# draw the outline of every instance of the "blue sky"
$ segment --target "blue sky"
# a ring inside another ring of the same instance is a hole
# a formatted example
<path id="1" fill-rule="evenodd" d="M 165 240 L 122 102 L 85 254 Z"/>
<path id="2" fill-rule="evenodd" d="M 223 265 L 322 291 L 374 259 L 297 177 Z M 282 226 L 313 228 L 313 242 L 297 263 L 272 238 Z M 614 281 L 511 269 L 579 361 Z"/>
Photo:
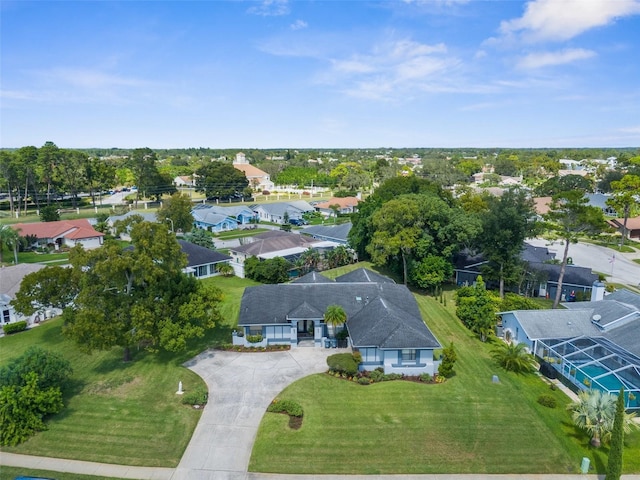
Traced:
<path id="1" fill-rule="evenodd" d="M 0 147 L 40 146 L 49 140 L 64 148 L 113 147 L 185 148 L 190 147 L 233 148 L 498 147 L 561 147 L 640 146 L 640 0 L 568 0 L 492 1 L 441 0 L 371 1 L 83 1 L 0 1 L 1 47 Z"/>

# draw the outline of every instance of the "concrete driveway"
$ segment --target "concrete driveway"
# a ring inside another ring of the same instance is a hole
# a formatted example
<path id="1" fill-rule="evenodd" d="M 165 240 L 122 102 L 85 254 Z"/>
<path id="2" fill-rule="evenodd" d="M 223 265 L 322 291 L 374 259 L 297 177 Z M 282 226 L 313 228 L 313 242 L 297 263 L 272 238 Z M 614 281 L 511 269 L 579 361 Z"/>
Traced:
<path id="1" fill-rule="evenodd" d="M 268 405 L 281 390 L 294 381 L 310 374 L 327 371 L 326 357 L 337 350 L 308 347 L 300 347 L 289 351 L 249 353 L 227 352 L 212 350 L 204 352 L 185 365 L 198 374 L 207 383 L 209 390 L 209 402 L 205 408 L 189 444 L 171 480 L 246 479 L 248 466 L 258 427 Z"/>

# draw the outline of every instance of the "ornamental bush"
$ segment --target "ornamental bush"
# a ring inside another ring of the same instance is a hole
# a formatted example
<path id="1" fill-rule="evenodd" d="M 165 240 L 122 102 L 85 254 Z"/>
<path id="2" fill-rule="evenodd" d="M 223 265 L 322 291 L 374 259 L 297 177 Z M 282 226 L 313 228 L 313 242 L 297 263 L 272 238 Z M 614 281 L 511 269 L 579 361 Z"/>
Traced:
<path id="1" fill-rule="evenodd" d="M 557 402 L 555 398 L 549 395 L 543 394 L 538 397 L 537 402 L 542 405 L 548 408 L 556 408 L 557 404 Z"/>
<path id="2" fill-rule="evenodd" d="M 333 354 L 327 358 L 327 363 L 329 367 L 330 371 L 344 373 L 350 376 L 355 375 L 358 371 L 358 365 L 354 359 L 353 355 L 349 353 Z"/>
<path id="3" fill-rule="evenodd" d="M 185 392 L 182 398 L 182 403 L 189 405 L 203 405 L 207 403 L 208 397 L 208 393 L 205 389 L 199 388 L 191 392 Z"/>
<path id="4" fill-rule="evenodd" d="M 284 413 L 294 417 L 303 417 L 303 409 L 301 405 L 296 402 L 292 400 L 280 400 L 276 399 L 271 403 L 267 409 L 268 412 L 277 413 Z"/>
<path id="5" fill-rule="evenodd" d="M 27 326 L 27 322 L 25 321 L 17 321 L 19 322 L 10 323 L 3 326 L 3 330 L 6 335 L 26 330 Z"/>

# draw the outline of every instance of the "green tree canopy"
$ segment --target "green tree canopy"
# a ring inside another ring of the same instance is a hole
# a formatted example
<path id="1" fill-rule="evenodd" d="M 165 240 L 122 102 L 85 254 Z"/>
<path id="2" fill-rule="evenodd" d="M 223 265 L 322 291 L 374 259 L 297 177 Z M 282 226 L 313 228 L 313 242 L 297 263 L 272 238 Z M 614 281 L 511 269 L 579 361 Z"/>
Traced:
<path id="1" fill-rule="evenodd" d="M 199 337 L 219 319 L 217 305 L 220 299 L 220 292 L 183 273 L 182 269 L 186 266 L 186 259 L 176 239 L 165 225 L 147 222 L 133 224 L 131 231 L 132 246 L 124 249 L 117 243 L 108 241 L 100 248 L 88 252 L 77 246 L 70 253 L 69 259 L 77 287 L 77 295 L 64 307 L 63 314 L 65 321 L 64 334 L 76 341 L 82 350 L 87 351 L 107 349 L 117 346 L 123 347 L 125 360 L 129 360 L 132 346 L 154 351 L 161 349 L 176 351 L 183 349 L 190 338 Z M 37 288 L 32 299 L 40 303 L 45 300 L 37 295 Z"/>
<path id="2" fill-rule="evenodd" d="M 196 191 L 204 193 L 208 199 L 216 199 L 225 200 L 237 196 L 241 196 L 249 183 L 244 173 L 227 163 L 213 161 L 199 168 L 196 173 Z"/>
<path id="3" fill-rule="evenodd" d="M 492 334 L 497 321 L 496 313 L 497 309 L 496 301 L 486 289 L 483 281 L 482 276 L 478 276 L 475 286 L 469 287 L 462 287 L 456 291 L 455 298 L 457 306 L 456 310 L 456 314 L 465 326 L 475 333 L 484 341 Z"/>
<path id="4" fill-rule="evenodd" d="M 530 373 L 534 371 L 535 358 L 528 352 L 526 344 L 522 343 L 507 343 L 501 341 L 491 350 L 491 355 L 500 366 L 506 370 L 521 374 L 526 373 Z"/>
<path id="5" fill-rule="evenodd" d="M 556 296 L 554 300 L 553 308 L 557 308 L 561 298 L 563 281 L 567 263 L 570 243 L 576 243 L 582 235 L 601 233 L 607 226 L 601 208 L 588 206 L 582 190 L 573 190 L 559 193 L 553 197 L 549 212 L 544 217 L 547 222 L 546 229 L 551 236 L 564 240 L 565 246 L 558 281 Z"/>
<path id="6" fill-rule="evenodd" d="M 164 200 L 161 208 L 157 211 L 156 216 L 159 222 L 167 225 L 171 225 L 172 230 L 186 232 L 190 232 L 193 226 L 193 216 L 191 212 L 193 205 L 189 196 L 181 193 L 175 193 L 169 198 Z"/>

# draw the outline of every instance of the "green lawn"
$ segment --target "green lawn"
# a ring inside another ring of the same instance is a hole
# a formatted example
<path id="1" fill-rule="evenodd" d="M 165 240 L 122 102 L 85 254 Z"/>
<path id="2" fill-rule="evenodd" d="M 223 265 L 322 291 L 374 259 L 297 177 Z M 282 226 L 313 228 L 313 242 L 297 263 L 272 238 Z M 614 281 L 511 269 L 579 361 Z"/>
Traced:
<path id="1" fill-rule="evenodd" d="M 440 385 L 428 385 L 404 382 L 393 382 L 362 386 L 322 374 L 311 376 L 296 382 L 282 392 L 281 398 L 294 399 L 303 405 L 305 416 L 301 430 L 289 430 L 286 416 L 267 413 L 262 421 L 252 455 L 249 471 L 292 473 L 388 474 L 437 473 L 578 473 L 581 457 L 588 456 L 597 472 L 604 473 L 607 449 L 593 450 L 588 445 L 588 438 L 573 427 L 565 406 L 569 400 L 559 391 L 551 391 L 548 385 L 534 375 L 524 377 L 506 373 L 495 366 L 487 353 L 491 345 L 483 344 L 462 327 L 453 314 L 455 308 L 449 292 L 446 307 L 432 298 L 420 295 L 416 297 L 427 323 L 443 344 L 453 340 L 458 354 L 455 377 Z M 625 471 L 640 472 L 640 433 L 627 437 L 628 447 L 625 452 Z M 560 404 L 555 410 L 543 407 L 535 401 L 542 393 L 554 396 Z M 495 385 L 491 380 L 494 374 L 499 375 L 500 383 Z"/>
<path id="2" fill-rule="evenodd" d="M 180 404 L 180 397 L 174 395 L 181 380 L 186 391 L 205 386 L 204 381 L 180 365 L 210 346 L 231 341 L 231 331 L 236 324 L 241 294 L 244 286 L 255 283 L 233 277 L 229 278 L 216 277 L 205 281 L 222 286 L 226 291 L 220 310 L 224 320 L 204 338 L 191 343 L 188 350 L 178 355 L 163 354 L 155 355 L 138 352 L 134 362 L 124 364 L 121 359 L 122 349 L 116 348 L 108 352 L 96 352 L 92 355 L 83 354 L 61 334 L 62 320 L 52 320 L 28 331 L 0 339 L 0 365 L 21 354 L 29 345 L 37 344 L 47 349 L 60 352 L 71 362 L 74 369 L 72 393 L 65 400 L 65 410 L 48 420 L 49 430 L 39 433 L 26 442 L 16 447 L 2 447 L 9 452 L 121 464 L 172 467 L 177 465 L 197 423 L 201 412 Z"/>

